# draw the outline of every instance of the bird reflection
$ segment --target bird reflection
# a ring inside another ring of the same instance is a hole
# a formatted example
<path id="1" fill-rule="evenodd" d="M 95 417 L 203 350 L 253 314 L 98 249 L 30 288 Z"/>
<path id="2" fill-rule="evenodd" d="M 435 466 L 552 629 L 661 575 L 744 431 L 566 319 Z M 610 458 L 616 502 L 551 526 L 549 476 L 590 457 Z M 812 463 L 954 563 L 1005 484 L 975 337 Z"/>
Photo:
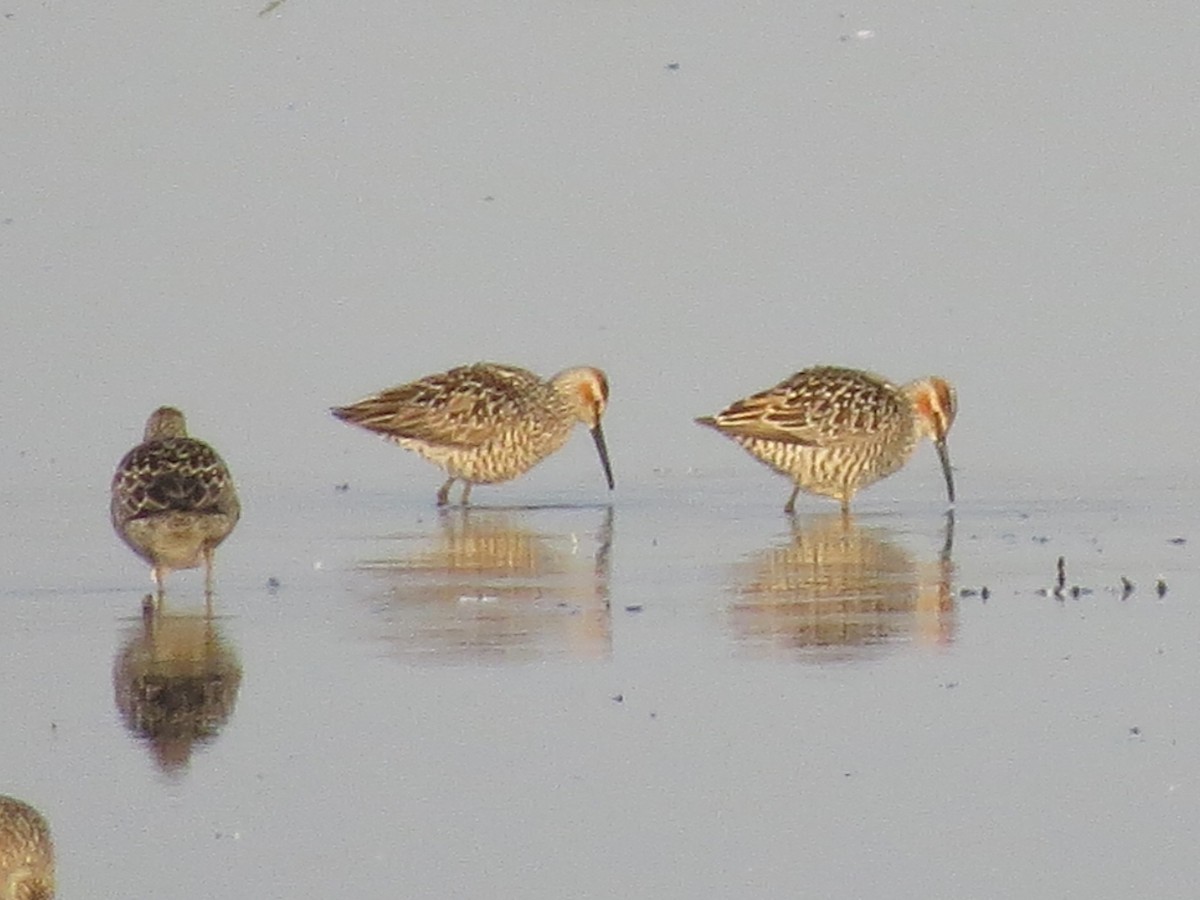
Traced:
<path id="1" fill-rule="evenodd" d="M 793 521 L 787 543 L 759 552 L 741 564 L 730 617 L 739 642 L 755 650 L 781 651 L 822 648 L 836 656 L 861 656 L 866 649 L 892 641 L 911 638 L 924 643 L 941 644 L 953 641 L 956 625 L 955 608 L 951 593 L 953 512 L 946 519 L 942 549 L 936 560 L 920 563 L 893 540 L 886 528 L 860 526 L 847 514 Z"/>
<path id="2" fill-rule="evenodd" d="M 33 807 L 13 797 L 0 796 L 0 896 L 6 900 L 49 900 L 54 896 L 55 885 L 54 847 L 47 822 Z"/>
<path id="3" fill-rule="evenodd" d="M 600 522 L 587 531 L 559 530 L 544 533 L 534 530 L 528 519 L 562 511 L 459 508 L 440 510 L 435 531 L 404 536 L 418 545 L 413 551 L 362 564 L 385 581 L 386 586 L 377 598 L 383 638 L 404 658 L 455 662 L 467 660 L 520 661 L 560 654 L 581 658 L 604 658 L 610 653 L 609 574 L 613 524 L 612 507 L 605 507 Z"/>
<path id="4" fill-rule="evenodd" d="M 114 659 L 113 681 L 116 706 L 128 731 L 146 744 L 161 772 L 170 775 L 182 774 L 187 768 L 194 747 L 213 741 L 233 713 L 242 676 L 240 659 L 211 615 L 150 613 L 128 631 L 127 637 Z"/>

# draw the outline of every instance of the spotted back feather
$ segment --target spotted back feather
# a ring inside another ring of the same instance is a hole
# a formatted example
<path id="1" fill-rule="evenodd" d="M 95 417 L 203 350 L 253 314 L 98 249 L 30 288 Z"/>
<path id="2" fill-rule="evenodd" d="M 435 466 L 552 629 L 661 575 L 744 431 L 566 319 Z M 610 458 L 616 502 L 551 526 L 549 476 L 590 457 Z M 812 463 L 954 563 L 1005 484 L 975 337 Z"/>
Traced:
<path id="1" fill-rule="evenodd" d="M 800 371 L 771 388 L 735 402 L 714 416 L 701 418 L 696 421 L 731 435 L 815 447 L 843 446 L 876 438 L 880 432 L 898 422 L 907 423 L 911 414 L 903 407 L 904 397 L 893 384 L 877 376 L 852 369 L 824 366 Z"/>
<path id="2" fill-rule="evenodd" d="M 410 439 L 441 446 L 467 449 L 480 446 L 495 436 L 498 422 L 523 419 L 537 412 L 546 403 L 550 388 L 542 379 L 525 369 L 488 362 L 458 367 L 385 390 L 344 407 L 333 408 L 332 412 L 335 417 L 395 440 Z"/>
<path id="3" fill-rule="evenodd" d="M 55 890 L 55 873 L 54 848 L 48 824 L 38 811 L 24 802 L 10 796 L 0 796 L 0 893 L 5 897 L 19 898 L 23 900 L 51 900 Z"/>
<path id="4" fill-rule="evenodd" d="M 113 480 L 114 515 L 123 521 L 169 512 L 223 513 L 237 515 L 237 500 L 229 470 L 218 454 L 206 443 L 188 436 L 146 442 L 135 447 L 121 461 Z"/>

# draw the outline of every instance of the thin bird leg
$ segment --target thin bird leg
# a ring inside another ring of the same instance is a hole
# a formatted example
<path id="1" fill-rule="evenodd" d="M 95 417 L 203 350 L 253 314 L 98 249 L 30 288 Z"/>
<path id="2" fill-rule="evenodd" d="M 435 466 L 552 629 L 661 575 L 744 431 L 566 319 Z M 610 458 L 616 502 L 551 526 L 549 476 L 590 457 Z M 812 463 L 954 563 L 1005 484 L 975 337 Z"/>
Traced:
<path id="1" fill-rule="evenodd" d="M 464 487 L 461 498 L 461 505 L 465 508 L 468 504 L 468 499 L 472 486 L 472 482 L 464 480 Z"/>
<path id="2" fill-rule="evenodd" d="M 165 591 L 164 582 L 165 574 L 161 568 L 157 565 L 152 568 L 152 576 L 157 588 L 154 597 L 155 608 L 157 608 L 161 606 L 165 596 Z"/>
<path id="3" fill-rule="evenodd" d="M 213 564 L 214 548 L 210 547 L 206 547 L 203 552 L 205 571 L 205 588 L 206 608 L 207 612 L 211 615 L 212 610 L 211 606 L 213 593 L 213 580 L 212 576 Z"/>
<path id="4" fill-rule="evenodd" d="M 452 476 L 442 485 L 437 494 L 437 501 L 436 505 L 440 507 L 445 506 L 449 503 L 449 492 L 452 485 L 456 479 Z"/>
<path id="5" fill-rule="evenodd" d="M 795 503 L 801 487 L 797 484 L 784 507 L 784 513 L 791 515 L 795 513 Z"/>

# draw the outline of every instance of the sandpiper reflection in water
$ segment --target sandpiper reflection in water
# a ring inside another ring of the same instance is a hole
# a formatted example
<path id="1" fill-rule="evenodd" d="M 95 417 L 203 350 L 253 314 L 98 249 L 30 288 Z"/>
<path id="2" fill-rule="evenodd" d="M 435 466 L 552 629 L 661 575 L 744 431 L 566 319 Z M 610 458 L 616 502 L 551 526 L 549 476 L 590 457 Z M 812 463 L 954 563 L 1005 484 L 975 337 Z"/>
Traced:
<path id="1" fill-rule="evenodd" d="M 234 712 L 242 675 L 241 662 L 212 615 L 149 613 L 131 629 L 113 661 L 113 685 L 116 706 L 129 733 L 145 743 L 162 773 L 174 776 L 186 771 L 194 749 L 214 740 Z"/>
<path id="2" fill-rule="evenodd" d="M 0 897 L 4 900 L 51 900 L 55 892 L 55 874 L 54 849 L 49 827 L 43 816 L 30 805 L 16 798 L 0 795 Z"/>
<path id="3" fill-rule="evenodd" d="M 385 585 L 374 594 L 382 636 L 403 658 L 436 661 L 521 661 L 559 655 L 580 658 L 604 658 L 610 654 L 609 574 L 613 524 L 612 507 L 601 509 L 541 509 L 537 510 L 458 508 L 440 510 L 433 530 L 401 536 L 405 546 L 395 556 L 361 563 Z M 534 525 L 549 526 L 551 517 L 559 527 L 542 531 Z"/>
<path id="4" fill-rule="evenodd" d="M 956 626 L 956 610 L 951 591 L 953 512 L 946 514 L 941 550 L 934 559 L 918 563 L 887 528 L 860 525 L 850 516 L 840 514 L 793 520 L 787 542 L 758 552 L 739 565 L 731 611 L 732 626 L 740 644 L 755 650 L 784 651 L 825 648 L 821 656 L 862 656 L 867 648 L 906 639 L 934 645 L 952 642 Z"/>

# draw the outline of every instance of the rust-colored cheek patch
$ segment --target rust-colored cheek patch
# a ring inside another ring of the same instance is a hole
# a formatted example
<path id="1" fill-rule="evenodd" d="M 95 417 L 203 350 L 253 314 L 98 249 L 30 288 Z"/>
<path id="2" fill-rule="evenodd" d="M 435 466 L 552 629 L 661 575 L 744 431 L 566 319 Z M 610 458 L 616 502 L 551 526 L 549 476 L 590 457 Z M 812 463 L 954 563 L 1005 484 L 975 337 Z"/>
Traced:
<path id="1" fill-rule="evenodd" d="M 953 393 L 949 385 L 944 382 L 938 381 L 935 385 L 939 406 L 944 411 L 948 413 L 952 411 L 955 405 Z"/>
<path id="2" fill-rule="evenodd" d="M 914 404 L 919 415 L 924 418 L 929 419 L 935 418 L 930 393 L 923 392 L 918 395 Z"/>

